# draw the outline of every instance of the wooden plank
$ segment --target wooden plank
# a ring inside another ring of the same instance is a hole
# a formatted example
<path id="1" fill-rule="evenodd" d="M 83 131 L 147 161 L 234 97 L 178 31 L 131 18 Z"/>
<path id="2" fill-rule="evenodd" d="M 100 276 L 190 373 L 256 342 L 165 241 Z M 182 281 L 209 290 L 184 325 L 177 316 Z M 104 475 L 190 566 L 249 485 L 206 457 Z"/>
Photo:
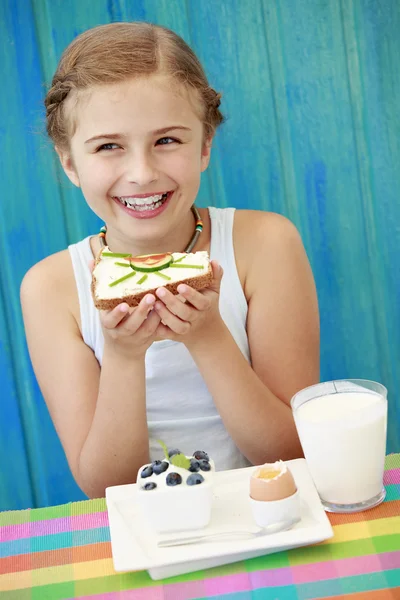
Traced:
<path id="1" fill-rule="evenodd" d="M 8 403 L 15 403 L 13 413 L 15 417 L 11 423 L 4 417 L 0 419 L 1 437 L 8 440 L 8 429 L 15 431 L 15 449 L 8 449 L 17 456 L 7 471 L 9 485 L 5 497 L 1 496 L 0 503 L 4 506 L 10 496 L 14 498 L 14 508 L 45 505 L 65 498 L 76 486 L 68 472 L 64 482 L 60 485 L 60 469 L 65 471 L 65 457 L 36 385 L 27 353 L 19 299 L 19 287 L 23 276 L 30 266 L 45 256 L 66 246 L 67 239 L 52 153 L 41 131 L 42 79 L 30 4 L 25 2 L 0 4 L 1 42 L 1 57 L 3 85 L 7 93 L 0 96 L 0 113 L 6 116 L 1 127 L 2 147 L 7 149 L 0 163 L 0 178 L 2 182 L 3 196 L 0 207 L 1 292 L 4 299 L 4 318 L 8 326 L 1 328 L 3 348 L 11 368 L 7 368 L 8 378 L 2 370 L 5 381 L 2 385 L 5 395 L 3 412 Z M 23 467 L 17 473 L 14 466 L 24 461 L 29 465 L 30 477 L 25 477 Z"/>

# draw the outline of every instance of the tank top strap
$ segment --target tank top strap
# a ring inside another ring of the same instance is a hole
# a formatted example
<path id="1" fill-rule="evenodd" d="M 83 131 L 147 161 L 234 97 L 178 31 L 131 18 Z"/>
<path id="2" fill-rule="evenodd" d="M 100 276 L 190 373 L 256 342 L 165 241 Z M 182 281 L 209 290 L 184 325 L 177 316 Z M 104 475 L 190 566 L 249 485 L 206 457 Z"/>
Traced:
<path id="1" fill-rule="evenodd" d="M 91 273 L 88 264 L 93 258 L 90 242 L 90 235 L 79 242 L 68 246 L 75 278 L 76 282 L 81 318 L 82 337 L 85 343 L 94 350 L 97 360 L 101 363 L 104 340 L 100 324 L 99 314 L 92 301 L 90 292 L 91 284 Z"/>
<path id="2" fill-rule="evenodd" d="M 224 208 L 208 207 L 211 223 L 211 234 L 210 257 L 217 260 L 222 264 L 236 268 L 233 249 L 233 227 L 235 211 L 235 208 Z"/>
<path id="3" fill-rule="evenodd" d="M 210 258 L 218 261 L 222 266 L 224 273 L 221 284 L 220 303 L 221 313 L 224 317 L 227 310 L 231 311 L 232 315 L 228 316 L 227 323 L 233 326 L 237 333 L 234 337 L 245 356 L 249 359 L 249 353 L 247 336 L 245 326 L 247 319 L 248 305 L 240 280 L 237 269 L 234 249 L 233 230 L 235 212 L 235 208 L 221 208 L 209 207 L 209 211 L 211 223 L 211 235 Z"/>

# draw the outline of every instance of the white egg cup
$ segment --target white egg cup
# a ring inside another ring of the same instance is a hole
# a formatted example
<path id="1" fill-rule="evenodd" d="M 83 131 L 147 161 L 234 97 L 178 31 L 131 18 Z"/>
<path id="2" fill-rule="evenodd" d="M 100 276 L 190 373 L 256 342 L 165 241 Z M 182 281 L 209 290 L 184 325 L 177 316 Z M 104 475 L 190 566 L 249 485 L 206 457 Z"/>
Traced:
<path id="1" fill-rule="evenodd" d="M 283 527 L 287 523 L 288 526 L 297 522 L 300 520 L 300 503 L 299 492 L 297 491 L 293 494 L 283 499 L 272 501 L 263 501 L 255 500 L 249 496 L 249 500 L 254 520 L 259 527 L 269 527 L 275 525 L 279 525 Z"/>

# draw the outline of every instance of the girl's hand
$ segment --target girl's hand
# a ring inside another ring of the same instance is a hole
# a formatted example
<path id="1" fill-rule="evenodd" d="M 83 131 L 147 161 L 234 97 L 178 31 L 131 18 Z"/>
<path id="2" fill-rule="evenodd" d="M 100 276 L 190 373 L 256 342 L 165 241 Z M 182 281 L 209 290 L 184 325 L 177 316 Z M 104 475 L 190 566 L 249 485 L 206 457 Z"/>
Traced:
<path id="1" fill-rule="evenodd" d="M 165 288 L 158 288 L 156 292 L 157 300 L 154 307 L 162 322 L 157 327 L 156 335 L 158 339 L 169 339 L 182 342 L 188 346 L 200 335 L 205 335 L 214 331 L 216 325 L 222 321 L 219 311 L 219 292 L 223 271 L 221 266 L 216 261 L 212 261 L 213 279 L 209 287 L 199 291 L 181 283 L 177 289 L 180 295 L 174 295 Z"/>
<path id="2" fill-rule="evenodd" d="M 134 308 L 129 307 L 128 303 L 122 303 L 110 310 L 103 310 L 99 311 L 102 328 L 105 340 L 105 343 L 111 343 L 116 351 L 133 358 L 144 356 L 148 348 L 156 339 L 155 333 L 160 323 L 161 319 L 158 314 L 154 311 L 155 296 L 151 294 L 146 294 L 142 299 L 138 306 Z M 90 270 L 93 271 L 95 261 L 91 260 L 89 263 Z"/>
<path id="3" fill-rule="evenodd" d="M 113 309 L 106 311 L 100 311 L 100 319 L 106 343 L 111 343 L 117 351 L 130 357 L 140 357 L 144 356 L 149 346 L 155 341 L 156 337 L 155 333 L 160 323 L 161 319 L 157 312 L 153 310 L 156 298 L 152 294 L 148 294 L 142 298 L 138 306 L 132 309 L 125 303 L 121 303 Z"/>

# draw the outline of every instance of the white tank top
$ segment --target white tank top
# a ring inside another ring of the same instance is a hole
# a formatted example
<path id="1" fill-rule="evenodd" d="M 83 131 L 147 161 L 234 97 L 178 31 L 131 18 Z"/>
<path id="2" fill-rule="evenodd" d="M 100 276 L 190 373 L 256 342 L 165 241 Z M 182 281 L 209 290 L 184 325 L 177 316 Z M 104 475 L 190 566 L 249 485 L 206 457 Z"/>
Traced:
<path id="1" fill-rule="evenodd" d="M 164 457 L 156 439 L 162 439 L 170 449 L 177 448 L 188 456 L 197 450 L 204 450 L 214 459 L 217 470 L 222 470 L 250 466 L 249 462 L 241 453 L 227 431 L 204 381 L 191 355 L 183 343 L 167 340 L 152 343 L 146 354 L 146 399 L 150 454 L 151 460 Z M 250 355 L 246 330 L 247 304 L 237 271 L 234 254 L 232 233 L 235 208 L 216 209 L 210 206 L 211 232 L 210 256 L 221 264 L 224 270 L 221 286 L 219 306 L 221 315 L 243 355 L 250 363 Z M 78 292 L 83 340 L 93 351 L 100 365 L 102 361 L 104 342 L 98 311 L 94 306 L 90 290 L 91 274 L 87 263 L 93 258 L 90 246 L 90 236 L 76 244 L 70 245 L 69 249 Z M 218 363 L 214 367 L 218 372 Z"/>

